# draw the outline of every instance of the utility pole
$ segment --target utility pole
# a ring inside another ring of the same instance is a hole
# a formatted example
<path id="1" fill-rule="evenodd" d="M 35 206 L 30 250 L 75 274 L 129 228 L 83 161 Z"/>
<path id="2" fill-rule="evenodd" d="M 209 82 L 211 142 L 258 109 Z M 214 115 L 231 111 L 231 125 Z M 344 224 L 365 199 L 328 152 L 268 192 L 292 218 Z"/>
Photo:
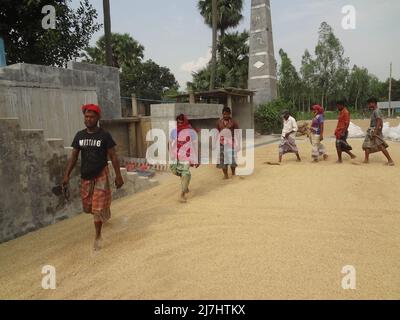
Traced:
<path id="1" fill-rule="evenodd" d="M 390 64 L 390 70 L 389 87 L 389 116 L 393 115 L 391 114 L 395 112 L 392 112 L 391 103 L 391 99 L 392 83 L 392 61 Z"/>
<path id="2" fill-rule="evenodd" d="M 218 21 L 217 0 L 212 0 L 212 52 L 211 69 L 210 84 L 210 88 L 208 89 L 212 90 L 215 89 L 216 66 L 217 59 L 216 54 L 217 56 L 217 25 Z"/>
<path id="3" fill-rule="evenodd" d="M 103 5 L 104 23 L 105 39 L 106 59 L 106 65 L 109 66 L 113 66 L 112 50 L 111 43 L 111 25 L 110 8 L 110 4 L 109 0 L 103 0 Z"/>
<path id="4" fill-rule="evenodd" d="M 0 35 L 0 67 L 6 66 L 6 58 L 5 47 L 4 42 L 2 37 Z"/>

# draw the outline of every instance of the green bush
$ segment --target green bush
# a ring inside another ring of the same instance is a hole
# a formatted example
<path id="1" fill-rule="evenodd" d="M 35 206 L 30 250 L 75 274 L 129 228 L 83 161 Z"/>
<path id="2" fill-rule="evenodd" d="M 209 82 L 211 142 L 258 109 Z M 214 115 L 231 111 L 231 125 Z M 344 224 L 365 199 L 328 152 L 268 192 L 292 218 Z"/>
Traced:
<path id="1" fill-rule="evenodd" d="M 255 121 L 256 129 L 259 133 L 264 134 L 277 134 L 281 132 L 282 128 L 282 111 L 286 110 L 290 111 L 292 116 L 296 117 L 296 113 L 294 109 L 292 104 L 281 99 L 277 99 L 271 102 L 258 106 L 258 107 L 255 113 Z"/>

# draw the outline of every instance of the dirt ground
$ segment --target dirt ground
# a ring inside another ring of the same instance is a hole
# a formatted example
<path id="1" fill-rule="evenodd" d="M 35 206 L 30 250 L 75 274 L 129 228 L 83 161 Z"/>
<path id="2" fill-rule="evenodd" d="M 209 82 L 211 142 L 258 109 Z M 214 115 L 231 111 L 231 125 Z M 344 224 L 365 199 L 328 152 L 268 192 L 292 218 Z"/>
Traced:
<path id="1" fill-rule="evenodd" d="M 390 143 L 390 151 L 398 166 L 386 167 L 383 155 L 373 155 L 369 166 L 347 160 L 341 166 L 335 163 L 333 139 L 325 142 L 331 156 L 327 162 L 312 164 L 310 160 L 311 147 L 306 141 L 298 141 L 304 162 L 297 163 L 294 156 L 287 155 L 282 166 L 266 166 L 265 161 L 277 161 L 277 144 L 256 149 L 256 169 L 252 176 L 223 181 L 221 172 L 211 166 L 203 166 L 194 171 L 188 204 L 178 203 L 179 179 L 173 176 L 164 179 L 161 185 L 148 191 L 113 202 L 113 218 L 104 228 L 105 247 L 99 252 L 92 252 L 93 225 L 91 217 L 84 214 L 0 245 L 0 299 L 264 299 L 400 299 L 400 235 L 399 204 L 400 144 Z M 41 269 L 45 265 L 53 265 L 56 269 L 57 290 L 43 290 Z M 342 267 L 352 265 L 356 270 L 356 290 L 342 290 Z M 350 140 L 360 160 L 362 159 L 361 140 Z"/>

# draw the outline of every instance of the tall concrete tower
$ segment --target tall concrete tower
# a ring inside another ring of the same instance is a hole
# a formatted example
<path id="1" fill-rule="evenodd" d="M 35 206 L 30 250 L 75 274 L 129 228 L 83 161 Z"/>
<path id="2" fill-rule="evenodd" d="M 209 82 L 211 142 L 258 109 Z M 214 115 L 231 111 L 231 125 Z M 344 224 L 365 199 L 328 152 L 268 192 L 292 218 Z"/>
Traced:
<path id="1" fill-rule="evenodd" d="M 274 52 L 270 0 L 251 0 L 251 16 L 250 39 L 249 79 L 248 86 L 250 90 L 255 90 L 256 92 L 254 99 L 255 105 L 271 101 L 277 97 L 277 77 L 276 62 Z"/>

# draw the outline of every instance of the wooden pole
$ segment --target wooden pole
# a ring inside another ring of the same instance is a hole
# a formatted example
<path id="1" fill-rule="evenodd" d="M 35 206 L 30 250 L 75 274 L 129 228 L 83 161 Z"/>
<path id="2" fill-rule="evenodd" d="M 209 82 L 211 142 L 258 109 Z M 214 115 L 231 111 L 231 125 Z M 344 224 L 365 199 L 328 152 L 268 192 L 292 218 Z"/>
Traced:
<path id="1" fill-rule="evenodd" d="M 390 63 L 390 70 L 389 87 L 389 116 L 391 116 L 393 112 L 392 113 L 391 104 L 392 106 L 391 101 L 392 85 L 392 63 Z"/>
<path id="2" fill-rule="evenodd" d="M 216 89 L 215 88 L 216 65 L 217 38 L 217 14 L 218 16 L 217 7 L 217 0 L 212 0 L 212 56 L 211 67 L 210 86 L 210 90 Z"/>
<path id="3" fill-rule="evenodd" d="M 106 65 L 109 66 L 113 66 L 112 56 L 111 37 L 111 25 L 110 8 L 110 4 L 109 0 L 103 0 L 103 4 L 104 24 L 105 39 L 106 59 Z"/>

